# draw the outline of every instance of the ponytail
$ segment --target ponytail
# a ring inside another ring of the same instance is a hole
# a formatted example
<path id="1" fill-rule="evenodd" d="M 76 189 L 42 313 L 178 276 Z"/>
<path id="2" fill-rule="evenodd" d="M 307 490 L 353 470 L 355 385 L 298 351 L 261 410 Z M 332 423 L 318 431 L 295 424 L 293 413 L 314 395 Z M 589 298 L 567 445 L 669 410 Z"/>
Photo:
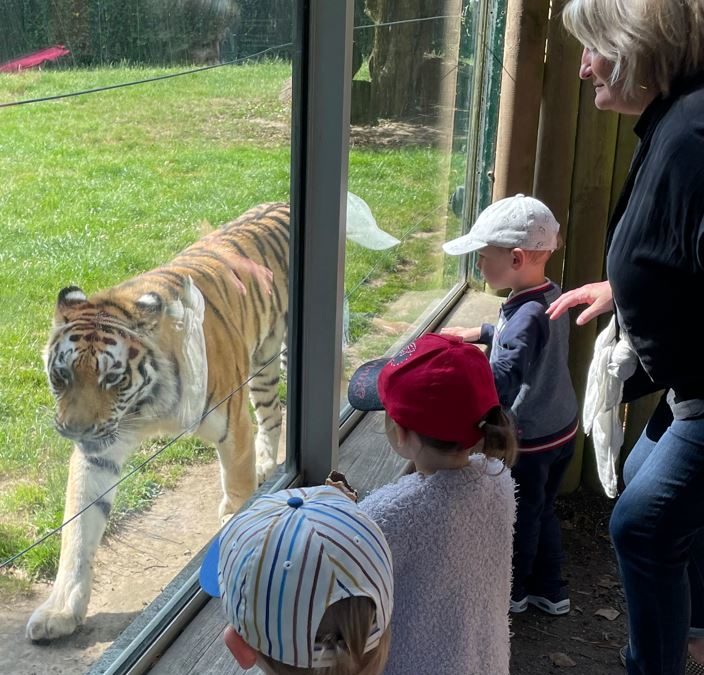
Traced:
<path id="1" fill-rule="evenodd" d="M 511 418 L 499 405 L 491 409 L 479 424 L 484 435 L 484 442 L 476 445 L 472 453 L 483 453 L 486 457 L 500 459 L 508 469 L 515 464 L 518 454 L 518 447 L 514 425 Z M 465 447 L 456 441 L 445 441 L 423 435 L 416 432 L 422 444 L 441 452 L 455 453 L 464 451 Z"/>
<path id="2" fill-rule="evenodd" d="M 483 449 L 479 450 L 486 456 L 502 460 L 506 467 L 512 467 L 517 458 L 518 449 L 514 426 L 510 418 L 501 408 L 497 406 L 489 411 L 485 418 L 482 427 L 485 436 Z"/>

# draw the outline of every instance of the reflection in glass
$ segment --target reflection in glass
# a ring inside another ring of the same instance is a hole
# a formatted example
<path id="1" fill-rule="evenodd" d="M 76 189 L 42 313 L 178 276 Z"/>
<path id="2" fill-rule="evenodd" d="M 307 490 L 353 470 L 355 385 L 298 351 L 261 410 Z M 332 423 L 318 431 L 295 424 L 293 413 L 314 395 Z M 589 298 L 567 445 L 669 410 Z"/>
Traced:
<path id="1" fill-rule="evenodd" d="M 33 68 L 30 60 L 0 75 L 0 105 L 67 94 L 61 99 L 0 108 L 0 215 L 0 282 L 4 287 L 0 318 L 0 563 L 22 554 L 0 570 L 0 672 L 14 673 L 18 663 L 42 673 L 57 661 L 55 647 L 40 649 L 25 640 L 25 626 L 32 612 L 48 598 L 59 569 L 51 610 L 35 614 L 29 636 L 53 639 L 63 634 L 61 672 L 83 672 L 217 531 L 221 517 L 234 512 L 262 479 L 282 473 L 287 456 L 276 412 L 286 386 L 278 381 L 287 304 L 287 238 L 290 152 L 291 4 L 272 0 L 265 15 L 259 3 L 200 0 L 114 2 L 9 0 L 0 4 L 0 66 L 62 44 L 68 52 Z M 255 226 L 215 231 L 256 205 L 279 204 L 249 215 Z M 201 415 L 214 409 L 193 439 L 169 443 L 169 437 L 197 426 Z M 37 547 L 28 548 L 82 508 L 86 513 Z M 82 603 L 92 588 L 85 629 L 74 632 L 84 610 Z M 84 91 L 139 81 L 143 84 L 73 96 Z M 40 355 L 54 324 L 46 357 L 49 386 Z M 239 59 L 238 65 L 181 73 Z M 227 459 L 222 476 L 213 446 Z M 269 50 L 265 59 L 247 60 L 246 56 Z M 98 544 L 109 511 L 106 538 Z M 189 255 L 176 255 L 199 240 Z M 81 447 L 72 460 L 72 440 Z M 158 427 L 167 437 L 152 437 Z"/>
<path id="2" fill-rule="evenodd" d="M 290 53 L 292 3 L 274 0 L 264 3 L 251 0 L 92 0 L 5 0 L 0 6 L 0 73 L 4 65 L 14 62 L 22 68 L 33 67 L 35 59 L 59 69 L 123 65 L 179 66 L 185 64 L 216 64 L 235 60 L 266 50 L 271 57 L 287 57 Z M 113 81 L 125 81 L 125 74 L 118 68 L 111 73 Z M 94 78 L 86 76 L 85 83 Z"/>
<path id="3" fill-rule="evenodd" d="M 348 191 L 347 195 L 346 230 L 346 237 L 348 241 L 373 251 L 382 251 L 390 248 L 400 243 L 398 239 L 381 229 L 378 225 L 368 205 L 360 197 Z M 349 323 L 349 303 L 347 291 L 345 290 L 343 310 L 343 349 L 347 348 L 350 342 Z"/>
<path id="4" fill-rule="evenodd" d="M 349 189 L 368 204 L 379 227 L 398 239 L 398 245 L 379 251 L 359 246 L 348 235 L 346 252 L 345 295 L 349 318 L 348 339 L 344 373 L 348 376 L 362 361 L 381 356 L 408 337 L 419 324 L 430 315 L 460 279 L 459 260 L 443 256 L 441 244 L 459 233 L 463 216 L 474 58 L 475 16 L 481 5 L 475 0 L 427 3 L 374 0 L 365 2 L 366 15 L 356 17 L 353 69 Z M 346 381 L 342 383 L 342 407 L 346 405 Z"/>

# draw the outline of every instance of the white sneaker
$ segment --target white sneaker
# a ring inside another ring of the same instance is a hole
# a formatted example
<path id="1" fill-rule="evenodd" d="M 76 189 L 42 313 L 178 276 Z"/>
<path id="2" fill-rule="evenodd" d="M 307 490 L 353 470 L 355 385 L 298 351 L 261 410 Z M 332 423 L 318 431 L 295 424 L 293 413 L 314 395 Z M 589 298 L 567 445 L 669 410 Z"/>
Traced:
<path id="1" fill-rule="evenodd" d="M 526 603 L 534 606 L 546 613 L 555 616 L 567 614 L 570 610 L 570 600 L 567 598 L 554 602 L 543 596 L 529 595 L 525 599 Z"/>
<path id="2" fill-rule="evenodd" d="M 528 596 L 524 596 L 521 600 L 515 600 L 511 597 L 510 604 L 510 612 L 514 614 L 522 613 L 527 610 L 528 602 Z"/>

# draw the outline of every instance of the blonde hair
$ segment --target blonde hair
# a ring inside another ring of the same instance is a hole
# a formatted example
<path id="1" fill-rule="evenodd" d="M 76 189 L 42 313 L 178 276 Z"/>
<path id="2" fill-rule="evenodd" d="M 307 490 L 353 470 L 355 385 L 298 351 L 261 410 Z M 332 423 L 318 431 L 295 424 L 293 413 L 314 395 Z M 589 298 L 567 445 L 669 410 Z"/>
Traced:
<path id="1" fill-rule="evenodd" d="M 379 675 L 383 672 L 388 656 L 392 629 L 387 628 L 378 645 L 371 651 L 364 653 L 366 643 L 376 618 L 376 608 L 372 600 L 366 597 L 349 597 L 332 604 L 325 612 L 317 632 L 316 640 L 336 652 L 337 661 L 336 665 L 323 668 L 301 668 L 284 664 L 262 654 L 260 656 L 270 670 L 278 675 Z"/>
<path id="2" fill-rule="evenodd" d="M 548 250 L 531 250 L 523 249 L 526 259 L 529 263 L 534 265 L 539 264 L 545 265 L 551 256 L 554 251 Z"/>
<path id="3" fill-rule="evenodd" d="M 546 264 L 554 252 L 560 249 L 564 244 L 561 234 L 558 232 L 556 237 L 555 248 L 551 250 L 549 249 L 526 249 L 519 246 L 510 248 L 496 247 L 504 251 L 507 255 L 511 255 L 513 248 L 519 248 L 524 254 L 527 261 L 531 264 Z"/>
<path id="4" fill-rule="evenodd" d="M 690 76 L 704 69 L 704 2 L 700 0 L 569 0 L 562 11 L 562 17 L 565 28 L 586 47 L 594 50 L 615 65 L 609 83 L 620 82 L 625 99 L 636 99 L 644 88 L 655 87 L 660 94 L 667 95 L 673 82 L 678 78 Z"/>

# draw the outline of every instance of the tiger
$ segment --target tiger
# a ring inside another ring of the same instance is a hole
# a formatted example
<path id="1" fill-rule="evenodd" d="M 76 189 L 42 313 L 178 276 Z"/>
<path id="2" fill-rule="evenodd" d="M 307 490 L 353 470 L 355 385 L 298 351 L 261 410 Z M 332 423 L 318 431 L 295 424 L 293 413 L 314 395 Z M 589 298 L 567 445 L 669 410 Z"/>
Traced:
<path id="1" fill-rule="evenodd" d="M 115 497 L 114 488 L 126 460 L 141 442 L 157 434 L 193 433 L 217 447 L 223 495 L 218 511 L 223 523 L 275 468 L 282 422 L 279 388 L 282 349 L 287 333 L 290 210 L 286 203 L 257 205 L 236 219 L 199 239 L 170 262 L 89 297 L 76 285 L 60 290 L 44 355 L 45 370 L 56 405 L 54 424 L 59 434 L 75 443 L 69 465 L 64 522 L 95 500 L 94 504 L 63 528 L 58 571 L 50 596 L 30 616 L 25 633 L 31 641 L 49 640 L 71 634 L 85 619 L 91 591 L 93 561 Z M 247 393 L 253 406 L 257 429 L 255 440 Z"/>

